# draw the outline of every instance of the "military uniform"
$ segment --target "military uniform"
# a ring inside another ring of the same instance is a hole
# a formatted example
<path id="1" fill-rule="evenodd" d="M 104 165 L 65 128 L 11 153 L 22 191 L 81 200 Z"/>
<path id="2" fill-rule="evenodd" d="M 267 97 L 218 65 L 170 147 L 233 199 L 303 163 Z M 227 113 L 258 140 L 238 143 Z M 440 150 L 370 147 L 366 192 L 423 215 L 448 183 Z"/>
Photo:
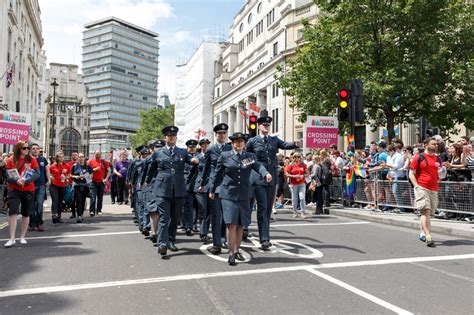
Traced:
<path id="1" fill-rule="evenodd" d="M 195 218 L 195 213 L 196 203 L 194 189 L 196 179 L 198 171 L 197 165 L 191 164 L 186 164 L 185 167 L 186 189 L 187 193 L 182 211 L 182 224 L 186 231 L 186 235 L 191 236 Z M 197 148 L 198 141 L 191 139 L 186 142 L 186 146 L 191 149 Z M 197 153 L 187 153 L 192 158 L 197 157 Z"/>
<path id="2" fill-rule="evenodd" d="M 133 188 L 134 193 L 135 207 L 136 215 L 138 219 L 138 223 L 140 229 L 142 232 L 146 224 L 145 212 L 145 208 L 142 189 L 141 182 L 141 177 L 143 170 L 145 160 L 145 156 L 149 151 L 148 147 L 143 146 L 139 148 L 139 153 L 141 154 L 140 158 L 135 161 L 132 172 L 130 177 L 130 181 Z"/>
<path id="3" fill-rule="evenodd" d="M 270 237 L 269 228 L 273 204 L 276 192 L 277 176 L 277 168 L 278 164 L 276 155 L 279 149 L 287 150 L 299 148 L 294 142 L 286 142 L 274 136 L 264 136 L 260 135 L 249 139 L 247 146 L 247 151 L 255 154 L 257 159 L 268 171 L 272 176 L 272 181 L 268 184 L 264 178 L 254 171 L 251 174 L 251 181 L 254 193 L 257 203 L 257 216 L 259 235 L 259 239 L 262 245 L 262 248 L 267 249 L 270 245 Z M 260 117 L 257 121 L 258 124 L 270 124 L 273 118 L 269 117 Z"/>
<path id="4" fill-rule="evenodd" d="M 222 206 L 219 197 L 219 187 L 216 187 L 216 196 L 214 200 L 210 200 L 211 208 L 211 223 L 213 243 L 213 252 L 218 253 L 223 246 L 223 241 L 226 237 L 225 226 L 223 225 L 222 212 Z M 217 165 L 217 161 L 222 152 L 230 151 L 232 148 L 229 143 L 216 143 L 209 148 L 205 156 L 202 185 L 204 186 L 208 185 L 208 181 L 212 181 L 215 174 L 215 170 Z M 214 132 L 227 132 L 228 128 L 227 124 L 222 123 L 214 126 Z"/>
<path id="5" fill-rule="evenodd" d="M 195 197 L 197 202 L 199 223 L 200 225 L 200 238 L 204 243 L 207 242 L 207 236 L 209 228 L 210 220 L 210 201 L 208 196 L 209 188 L 209 180 L 205 186 L 203 183 L 204 168 L 206 160 L 205 157 L 205 153 L 200 152 L 197 156 L 199 163 L 197 169 L 197 174 L 194 187 Z M 201 139 L 199 143 L 200 145 L 204 143 L 208 144 L 211 142 L 207 139 Z"/>

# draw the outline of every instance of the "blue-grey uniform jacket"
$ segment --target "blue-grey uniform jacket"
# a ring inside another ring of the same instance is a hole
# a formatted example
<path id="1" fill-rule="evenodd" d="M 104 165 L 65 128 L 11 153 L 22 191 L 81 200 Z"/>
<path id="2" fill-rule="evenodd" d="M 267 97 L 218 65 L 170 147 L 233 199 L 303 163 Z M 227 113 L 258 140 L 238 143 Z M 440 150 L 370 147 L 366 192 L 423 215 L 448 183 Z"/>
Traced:
<path id="1" fill-rule="evenodd" d="M 185 167 L 186 187 L 187 192 L 193 192 L 194 190 L 195 183 L 198 173 L 198 165 L 194 164 L 186 164 Z M 190 154 L 191 159 L 195 157 L 197 158 L 198 157 L 197 153 L 192 154 L 188 153 L 189 156 Z"/>
<path id="2" fill-rule="evenodd" d="M 143 166 L 142 171 L 140 175 L 140 179 L 139 181 L 142 187 L 145 184 L 147 173 L 152 160 L 152 156 L 150 155 L 143 160 Z"/>
<path id="3" fill-rule="evenodd" d="M 197 169 L 198 170 L 197 175 L 195 180 L 194 193 L 198 193 L 202 192 L 198 189 L 202 186 L 203 190 L 202 193 L 207 193 L 209 190 L 209 182 L 207 179 L 207 185 L 203 186 L 202 185 L 203 181 L 204 170 L 205 164 L 205 154 L 201 153 L 199 153 L 196 157 L 198 158 L 199 162 Z"/>
<path id="4" fill-rule="evenodd" d="M 277 184 L 277 167 L 278 165 L 276 156 L 278 152 L 278 149 L 289 150 L 299 148 L 294 142 L 286 142 L 282 140 L 275 136 L 269 136 L 266 145 L 262 136 L 257 136 L 250 139 L 247 144 L 247 151 L 255 154 L 258 162 L 262 163 L 264 167 L 268 170 L 272 176 L 272 180 L 271 183 L 267 183 L 264 177 L 260 176 L 256 171 L 253 171 L 251 175 L 251 181 L 252 185 L 265 186 L 271 186 Z"/>
<path id="5" fill-rule="evenodd" d="M 210 182 L 211 182 L 215 174 L 217 163 L 217 161 L 222 152 L 232 151 L 232 147 L 230 143 L 225 143 L 221 150 L 220 144 L 215 144 L 210 147 L 207 151 L 205 155 L 204 162 L 204 166 L 201 185 L 206 186 Z M 219 193 L 219 190 L 217 189 L 216 193 Z"/>
<path id="6" fill-rule="evenodd" d="M 140 189 L 142 188 L 136 185 L 141 183 L 140 182 L 140 181 L 144 166 L 145 159 L 141 158 L 137 158 L 139 159 L 134 160 L 133 167 L 130 177 L 130 182 L 136 189 Z"/>
<path id="7" fill-rule="evenodd" d="M 185 163 L 191 164 L 192 156 L 188 154 L 186 149 L 175 147 L 172 155 L 167 147 L 164 147 L 160 150 L 152 154 L 152 161 L 147 172 L 150 174 L 156 174 L 156 179 L 153 186 L 153 194 L 159 197 L 169 198 L 178 197 L 184 197 L 187 195 L 185 178 Z M 152 178 L 147 176 L 147 183 L 150 183 Z"/>
<path id="8" fill-rule="evenodd" d="M 257 161 L 254 154 L 246 152 L 242 152 L 240 159 L 234 151 L 228 151 L 222 153 L 218 159 L 214 177 L 212 179 L 210 187 L 210 192 L 215 193 L 217 188 L 220 187 L 219 198 L 237 201 L 246 201 L 250 200 L 252 194 L 250 178 L 252 170 L 258 173 L 263 178 L 269 173 L 262 164 Z"/>

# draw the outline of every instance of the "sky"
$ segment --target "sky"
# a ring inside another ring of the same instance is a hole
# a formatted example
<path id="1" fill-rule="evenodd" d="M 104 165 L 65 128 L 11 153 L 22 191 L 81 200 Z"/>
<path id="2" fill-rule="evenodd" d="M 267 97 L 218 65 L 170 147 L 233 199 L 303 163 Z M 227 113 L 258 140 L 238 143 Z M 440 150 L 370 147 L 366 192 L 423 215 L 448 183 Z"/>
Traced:
<path id="1" fill-rule="evenodd" d="M 173 103 L 175 94 L 175 64 L 183 64 L 190 58 L 203 39 L 222 37 L 228 40 L 229 30 L 235 16 L 244 4 L 246 0 L 39 0 L 44 39 L 45 43 L 43 47 L 46 53 L 48 63 L 52 62 L 81 65 L 82 59 L 81 53 L 83 25 L 92 21 L 114 16 L 155 32 L 159 34 L 160 46 L 159 69 L 159 94 L 167 93 Z"/>

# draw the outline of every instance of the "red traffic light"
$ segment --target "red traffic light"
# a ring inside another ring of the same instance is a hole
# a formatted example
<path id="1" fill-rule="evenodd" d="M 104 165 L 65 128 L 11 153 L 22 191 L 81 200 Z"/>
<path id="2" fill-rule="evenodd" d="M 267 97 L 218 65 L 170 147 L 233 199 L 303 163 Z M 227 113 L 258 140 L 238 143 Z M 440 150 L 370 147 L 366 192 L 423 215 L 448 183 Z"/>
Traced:
<path id="1" fill-rule="evenodd" d="M 257 121 L 257 116 L 251 115 L 249 119 L 250 123 L 256 123 Z"/>
<path id="2" fill-rule="evenodd" d="M 343 98 L 347 98 L 348 96 L 348 90 L 346 89 L 341 89 L 339 92 L 339 97 Z"/>

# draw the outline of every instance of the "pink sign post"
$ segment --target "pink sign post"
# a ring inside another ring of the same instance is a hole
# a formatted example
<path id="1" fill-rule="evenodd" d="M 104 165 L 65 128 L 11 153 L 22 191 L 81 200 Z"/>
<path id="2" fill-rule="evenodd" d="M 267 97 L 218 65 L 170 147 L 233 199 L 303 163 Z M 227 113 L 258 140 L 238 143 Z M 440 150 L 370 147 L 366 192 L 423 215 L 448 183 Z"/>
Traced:
<path id="1" fill-rule="evenodd" d="M 4 111 L 0 111 L 0 144 L 9 144 L 14 145 L 20 140 L 24 141 L 28 141 L 29 137 L 31 121 L 31 115 L 22 113 Z"/>
<path id="2" fill-rule="evenodd" d="M 313 116 L 308 116 L 307 121 L 305 133 L 305 138 L 306 148 L 313 149 L 327 148 L 333 144 L 338 145 L 338 123 L 337 118 L 333 117 Z"/>

